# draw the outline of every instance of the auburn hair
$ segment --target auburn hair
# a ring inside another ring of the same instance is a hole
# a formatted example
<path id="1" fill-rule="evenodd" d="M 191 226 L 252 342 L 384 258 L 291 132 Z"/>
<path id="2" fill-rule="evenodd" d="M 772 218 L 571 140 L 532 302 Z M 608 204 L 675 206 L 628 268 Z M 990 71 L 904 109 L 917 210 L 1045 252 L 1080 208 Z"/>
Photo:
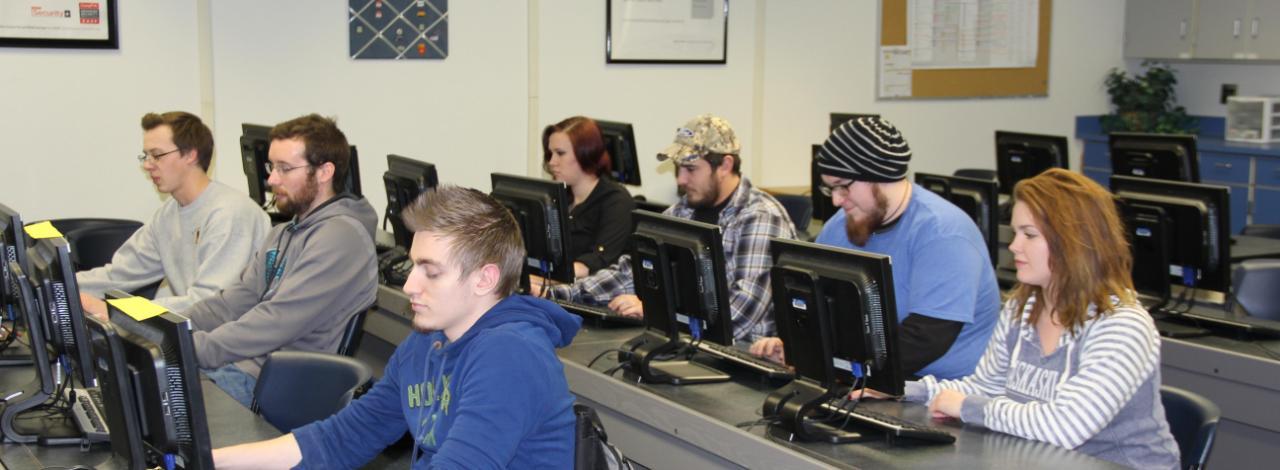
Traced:
<path id="1" fill-rule="evenodd" d="M 1055 168 L 1018 183 L 1013 190 L 1014 202 L 1027 208 L 1048 245 L 1051 280 L 1048 286 L 1017 285 L 1012 293 L 1017 305 L 1024 305 L 1032 294 L 1039 299 L 1030 312 L 1028 323 L 1035 324 L 1043 312 L 1047 300 L 1051 299 L 1060 324 L 1074 332 L 1088 320 L 1088 306 L 1094 305 L 1099 316 L 1113 311 L 1112 295 L 1119 297 L 1121 305 L 1136 303 L 1131 276 L 1132 258 L 1124 226 L 1111 193 L 1097 183 L 1081 174 Z M 1014 315 L 1020 315 L 1020 308 L 1014 310 Z"/>

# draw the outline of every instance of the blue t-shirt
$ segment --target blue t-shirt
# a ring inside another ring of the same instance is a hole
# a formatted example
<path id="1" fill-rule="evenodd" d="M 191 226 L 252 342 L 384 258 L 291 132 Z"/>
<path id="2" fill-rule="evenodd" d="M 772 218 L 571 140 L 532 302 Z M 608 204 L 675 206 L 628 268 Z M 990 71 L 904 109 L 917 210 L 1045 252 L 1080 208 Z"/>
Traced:
<path id="1" fill-rule="evenodd" d="M 913 185 L 909 204 L 895 225 L 883 232 L 873 234 L 864 247 L 858 247 L 849 241 L 845 231 L 846 215 L 840 210 L 826 222 L 816 241 L 824 244 L 891 256 L 897 314 L 900 324 L 910 313 L 965 323 L 962 330 L 950 348 L 943 356 L 919 371 L 903 371 L 921 376 L 930 375 L 943 379 L 958 378 L 971 374 L 985 349 L 998 317 L 1000 306 L 1000 293 L 985 241 L 972 219 L 956 206 L 918 185 Z"/>

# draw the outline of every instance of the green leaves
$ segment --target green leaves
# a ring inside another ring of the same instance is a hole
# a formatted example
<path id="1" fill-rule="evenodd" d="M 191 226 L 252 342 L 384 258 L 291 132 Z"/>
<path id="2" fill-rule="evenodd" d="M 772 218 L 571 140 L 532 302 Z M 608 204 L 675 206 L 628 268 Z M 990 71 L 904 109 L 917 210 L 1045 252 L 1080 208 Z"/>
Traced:
<path id="1" fill-rule="evenodd" d="M 1176 72 L 1165 63 L 1145 61 L 1141 65 L 1147 69 L 1140 75 L 1129 76 L 1125 71 L 1114 68 L 1105 76 L 1104 83 L 1114 109 L 1112 113 L 1101 117 L 1102 130 L 1109 132 L 1120 131 L 1162 133 L 1194 133 L 1195 119 L 1187 115 L 1185 108 L 1176 104 L 1175 87 L 1177 81 Z"/>

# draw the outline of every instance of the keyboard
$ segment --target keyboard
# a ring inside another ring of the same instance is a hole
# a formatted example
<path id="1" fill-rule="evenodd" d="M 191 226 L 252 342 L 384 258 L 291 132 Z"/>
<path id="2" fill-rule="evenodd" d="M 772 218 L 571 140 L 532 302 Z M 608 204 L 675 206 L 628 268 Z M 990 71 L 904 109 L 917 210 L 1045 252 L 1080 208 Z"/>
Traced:
<path id="1" fill-rule="evenodd" d="M 907 421 L 902 418 L 855 407 L 852 412 L 845 410 L 836 410 L 835 413 L 846 414 L 853 425 L 871 428 L 884 433 L 889 444 L 893 445 L 897 439 L 906 439 L 947 444 L 955 442 L 955 436 L 940 429 Z"/>
<path id="2" fill-rule="evenodd" d="M 102 413 L 103 407 L 103 399 L 100 389 L 96 388 L 84 389 L 75 388 L 68 390 L 68 399 L 72 401 L 72 409 L 74 418 L 79 428 L 90 442 L 105 442 L 110 440 L 108 426 Z"/>
<path id="3" fill-rule="evenodd" d="M 643 326 L 643 319 L 619 315 L 605 307 L 578 304 L 560 300 L 552 300 L 570 313 L 576 314 L 585 318 L 593 318 L 620 325 L 639 326 Z"/>
<path id="4" fill-rule="evenodd" d="M 793 373 L 785 366 L 753 355 L 748 352 L 735 347 L 703 342 L 698 342 L 697 346 L 700 351 L 753 370 L 772 379 L 793 379 Z"/>

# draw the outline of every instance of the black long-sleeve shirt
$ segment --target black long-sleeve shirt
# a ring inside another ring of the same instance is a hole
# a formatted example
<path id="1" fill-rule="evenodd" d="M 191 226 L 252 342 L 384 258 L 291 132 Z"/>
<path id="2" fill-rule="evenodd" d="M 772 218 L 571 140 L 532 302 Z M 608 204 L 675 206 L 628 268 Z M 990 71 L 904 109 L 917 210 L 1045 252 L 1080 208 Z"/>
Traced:
<path id="1" fill-rule="evenodd" d="M 574 261 L 583 263 L 592 272 L 613 264 L 624 251 L 632 228 L 631 212 L 635 209 L 634 200 L 624 187 L 606 178 L 601 178 L 593 190 L 582 203 L 572 208 L 569 215 L 570 256 Z"/>

